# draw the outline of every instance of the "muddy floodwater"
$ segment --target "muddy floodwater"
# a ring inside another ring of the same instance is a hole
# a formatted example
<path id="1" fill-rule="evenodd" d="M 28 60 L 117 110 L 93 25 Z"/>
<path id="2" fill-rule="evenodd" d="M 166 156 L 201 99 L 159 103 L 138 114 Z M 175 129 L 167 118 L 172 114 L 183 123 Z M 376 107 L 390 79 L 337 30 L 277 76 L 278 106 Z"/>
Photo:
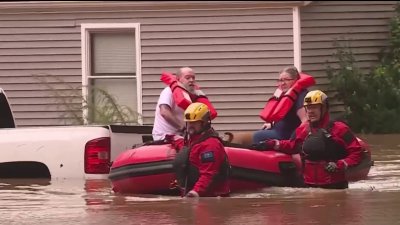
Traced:
<path id="1" fill-rule="evenodd" d="M 228 198 L 183 199 L 179 197 L 144 195 L 146 196 L 119 195 L 112 192 L 110 182 L 105 180 L 0 180 L 0 224 L 25 224 L 34 225 L 57 224 L 74 224 L 79 225 L 88 224 L 105 225 L 142 224 L 146 225 L 159 224 L 177 224 L 181 225 L 192 224 L 207 225 L 211 224 L 242 225 L 268 224 L 277 225 L 281 224 L 346 225 L 389 225 L 400 224 L 400 135 L 370 135 L 362 137 L 371 145 L 373 158 L 375 163 L 370 172 L 368 180 L 351 184 L 348 190 L 332 190 L 297 188 L 286 188 L 278 187 L 266 188 L 256 193 L 238 194 Z"/>

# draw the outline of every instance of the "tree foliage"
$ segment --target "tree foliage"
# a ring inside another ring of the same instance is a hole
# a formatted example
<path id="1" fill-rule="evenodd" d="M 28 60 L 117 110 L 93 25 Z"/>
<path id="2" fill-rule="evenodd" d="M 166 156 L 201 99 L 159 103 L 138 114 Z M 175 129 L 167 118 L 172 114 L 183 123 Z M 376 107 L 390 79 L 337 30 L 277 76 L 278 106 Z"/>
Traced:
<path id="1" fill-rule="evenodd" d="M 400 122 L 399 118 L 400 112 L 400 8 L 398 4 L 396 10 L 396 15 L 390 20 L 390 38 L 388 47 L 382 50 L 379 56 L 379 64 L 369 72 L 362 72 L 356 65 L 356 59 L 348 42 L 335 42 L 336 50 L 334 57 L 338 60 L 339 68 L 335 69 L 328 65 L 327 73 L 332 88 L 337 91 L 336 97 L 346 105 L 345 118 L 354 131 L 366 133 L 400 133 Z"/>

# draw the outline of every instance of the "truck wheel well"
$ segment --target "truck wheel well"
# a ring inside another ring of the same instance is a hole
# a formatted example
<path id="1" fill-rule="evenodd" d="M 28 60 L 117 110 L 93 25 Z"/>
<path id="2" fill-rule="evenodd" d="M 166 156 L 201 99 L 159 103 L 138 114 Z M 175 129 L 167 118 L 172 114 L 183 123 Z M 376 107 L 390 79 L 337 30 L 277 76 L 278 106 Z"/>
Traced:
<path id="1" fill-rule="evenodd" d="M 10 162 L 0 163 L 0 178 L 51 178 L 51 176 L 49 170 L 45 164 L 39 162 L 27 161 L 20 161 L 16 162 Z"/>

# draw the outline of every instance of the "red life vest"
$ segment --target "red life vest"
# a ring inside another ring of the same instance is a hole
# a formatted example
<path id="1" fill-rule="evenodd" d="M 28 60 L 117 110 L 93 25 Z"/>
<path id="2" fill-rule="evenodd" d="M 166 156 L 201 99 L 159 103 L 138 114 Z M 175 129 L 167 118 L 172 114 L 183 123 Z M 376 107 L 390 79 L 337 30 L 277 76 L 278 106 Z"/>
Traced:
<path id="1" fill-rule="evenodd" d="M 210 115 L 211 119 L 215 119 L 217 115 L 217 111 L 211 103 L 206 96 L 200 89 L 197 85 L 195 88 L 195 93 L 193 94 L 187 91 L 185 87 L 179 82 L 176 76 L 170 73 L 164 72 L 163 72 L 160 79 L 167 85 L 171 88 L 173 95 L 174 100 L 176 104 L 180 107 L 185 110 L 192 102 L 200 102 L 207 105 L 210 111 Z"/>
<path id="2" fill-rule="evenodd" d="M 284 117 L 289 111 L 293 105 L 301 91 L 315 84 L 315 79 L 310 75 L 304 73 L 300 73 L 300 79 L 296 81 L 294 85 L 285 93 L 282 93 L 279 88 L 275 93 L 267 102 L 263 109 L 260 113 L 260 118 L 267 122 L 271 123 L 273 122 L 277 122 L 284 118 Z"/>

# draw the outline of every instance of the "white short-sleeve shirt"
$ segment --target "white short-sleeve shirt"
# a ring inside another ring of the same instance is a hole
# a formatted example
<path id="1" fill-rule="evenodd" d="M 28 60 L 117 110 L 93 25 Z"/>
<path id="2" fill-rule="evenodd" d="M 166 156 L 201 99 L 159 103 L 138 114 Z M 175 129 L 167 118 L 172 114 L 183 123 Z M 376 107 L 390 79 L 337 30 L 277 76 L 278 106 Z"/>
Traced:
<path id="1" fill-rule="evenodd" d="M 175 102 L 173 98 L 172 89 L 171 91 L 170 87 L 166 87 L 161 93 L 159 99 L 157 103 L 155 114 L 155 118 L 153 127 L 152 134 L 154 140 L 160 140 L 164 138 L 166 134 L 177 135 L 179 135 L 179 130 L 170 124 L 168 122 L 161 114 L 160 111 L 160 105 L 164 104 L 169 105 L 171 109 L 174 116 L 179 120 L 183 121 L 184 110 L 178 106 Z"/>

